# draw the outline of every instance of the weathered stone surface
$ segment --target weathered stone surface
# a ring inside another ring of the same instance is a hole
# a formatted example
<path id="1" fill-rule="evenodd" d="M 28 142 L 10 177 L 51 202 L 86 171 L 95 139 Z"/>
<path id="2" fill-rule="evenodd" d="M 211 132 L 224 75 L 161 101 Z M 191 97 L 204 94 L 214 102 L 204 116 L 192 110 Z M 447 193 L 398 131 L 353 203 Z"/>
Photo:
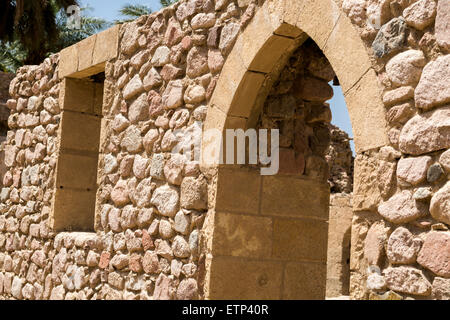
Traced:
<path id="1" fill-rule="evenodd" d="M 129 201 L 129 195 L 128 188 L 126 183 L 127 182 L 122 180 L 118 182 L 114 188 L 111 193 L 111 200 L 118 206 L 122 206 L 128 203 Z"/>
<path id="2" fill-rule="evenodd" d="M 436 106 L 450 102 L 450 54 L 439 57 L 434 61 L 429 62 L 424 69 L 418 85 L 416 86 L 415 95 L 416 106 L 426 110 Z"/>
<path id="3" fill-rule="evenodd" d="M 170 278 L 165 275 L 162 272 L 157 279 L 155 285 L 154 293 L 153 296 L 154 300 L 170 300 L 171 298 L 170 292 L 171 282 Z"/>
<path id="4" fill-rule="evenodd" d="M 450 232 L 432 232 L 427 234 L 423 245 L 421 249 L 417 258 L 417 262 L 424 267 L 430 270 L 439 276 L 450 278 Z"/>
<path id="5" fill-rule="evenodd" d="M 429 167 L 432 163 L 432 158 L 428 156 L 422 156 L 424 157 L 410 158 L 404 158 L 399 161 L 397 167 L 397 177 L 402 180 L 413 185 L 417 185 L 425 180 L 427 175 L 427 171 Z"/>
<path id="6" fill-rule="evenodd" d="M 382 290 L 386 287 L 386 285 L 383 276 L 380 275 L 376 273 L 371 273 L 367 278 L 367 288 L 371 290 L 377 290 L 375 291 Z"/>
<path id="7" fill-rule="evenodd" d="M 414 88 L 410 86 L 404 86 L 406 87 L 402 87 L 386 92 L 383 97 L 383 103 L 388 107 L 405 101 L 414 97 Z"/>
<path id="8" fill-rule="evenodd" d="M 450 172 L 450 149 L 449 149 L 442 154 L 439 159 L 439 162 L 442 166 L 447 172 Z"/>
<path id="9" fill-rule="evenodd" d="M 441 47 L 445 49 L 450 51 L 450 3 L 447 1 L 438 1 L 437 10 L 436 20 L 435 25 L 435 34 L 437 42 Z"/>
<path id="10" fill-rule="evenodd" d="M 414 200 L 412 191 L 405 190 L 398 194 L 397 194 L 388 200 L 381 203 L 378 208 L 378 212 L 387 220 L 391 222 L 396 224 L 405 223 L 413 221 L 418 218 L 427 214 L 427 207 L 423 204 Z"/>
<path id="11" fill-rule="evenodd" d="M 209 71 L 208 62 L 208 53 L 206 49 L 198 47 L 193 47 L 189 52 L 187 58 L 187 66 L 186 73 L 189 77 L 194 78 L 200 76 L 204 74 Z"/>
<path id="12" fill-rule="evenodd" d="M 444 173 L 444 171 L 440 164 L 438 163 L 434 163 L 436 164 L 431 165 L 428 170 L 427 173 L 427 180 L 430 184 L 431 183 L 438 181 Z"/>
<path id="13" fill-rule="evenodd" d="M 403 124 L 407 122 L 414 114 L 416 109 L 415 108 L 411 103 L 405 103 L 400 105 L 392 107 L 387 113 L 386 116 L 386 120 L 390 123 L 396 123 Z"/>
<path id="14" fill-rule="evenodd" d="M 220 39 L 219 48 L 223 54 L 227 54 L 233 45 L 240 29 L 240 25 L 237 23 L 231 22 L 224 26 L 221 32 Z"/>
<path id="15" fill-rule="evenodd" d="M 405 19 L 407 24 L 419 30 L 423 30 L 433 22 L 436 12 L 436 2 L 433 0 L 420 0 L 407 7 L 403 12 L 403 16 Z"/>
<path id="16" fill-rule="evenodd" d="M 158 210 L 161 214 L 165 216 L 174 217 L 178 210 L 179 202 L 179 196 L 178 191 L 174 187 L 168 186 L 163 186 L 156 189 L 153 194 L 151 199 L 151 203 L 156 206 Z"/>
<path id="17" fill-rule="evenodd" d="M 170 59 L 169 54 L 170 56 L 170 50 L 169 48 L 165 46 L 162 46 L 157 48 L 152 58 L 151 63 L 154 65 L 152 66 L 159 67 L 163 66 L 168 63 L 169 63 Z"/>
<path id="18" fill-rule="evenodd" d="M 442 108 L 419 115 L 417 115 L 407 122 L 400 133 L 399 142 L 400 149 L 403 153 L 415 155 L 420 155 L 438 150 L 445 149 L 450 147 L 450 105 Z"/>
<path id="19" fill-rule="evenodd" d="M 144 91 L 144 87 L 139 75 L 135 75 L 125 87 L 123 93 L 124 98 L 126 99 L 130 99 Z"/>
<path id="20" fill-rule="evenodd" d="M 406 39 L 406 35 L 407 27 L 405 20 L 402 18 L 394 18 L 384 25 L 380 29 L 373 43 L 372 42 L 372 47 L 377 57 L 381 57 L 392 52 L 394 52 L 402 48 L 405 43 Z"/>
<path id="21" fill-rule="evenodd" d="M 416 84 L 419 80 L 422 72 L 422 69 L 425 65 L 426 61 L 423 52 L 419 50 L 409 50 L 399 54 L 394 57 L 387 63 L 386 68 L 387 75 L 394 85 L 399 86 L 407 86 L 412 84 Z"/>
<path id="22" fill-rule="evenodd" d="M 384 256 L 384 251 L 385 243 L 388 238 L 388 228 L 381 222 L 375 222 L 369 229 L 365 240 L 364 251 L 364 255 L 369 265 L 380 265 Z"/>
<path id="23" fill-rule="evenodd" d="M 131 123 L 136 123 L 139 121 L 147 120 L 147 119 L 149 115 L 149 105 L 147 101 L 147 96 L 146 94 L 142 94 L 129 106 L 128 116 Z"/>
<path id="24" fill-rule="evenodd" d="M 195 279 L 189 278 L 191 279 L 185 279 L 181 281 L 178 287 L 177 292 L 177 299 L 180 300 L 194 300 L 198 299 L 198 287 L 197 282 Z"/>
<path id="25" fill-rule="evenodd" d="M 201 179 L 196 179 L 192 177 L 185 177 L 181 185 L 181 198 L 180 202 L 182 207 L 186 209 L 191 209 L 200 210 L 207 209 L 207 188 L 206 181 Z"/>
<path id="26" fill-rule="evenodd" d="M 199 29 L 205 28 L 209 28 L 214 26 L 216 20 L 215 15 L 214 13 L 200 13 L 193 17 L 191 21 L 191 25 L 194 30 Z"/>
<path id="27" fill-rule="evenodd" d="M 162 83 L 162 79 L 160 75 L 156 69 L 155 68 L 151 68 L 147 75 L 144 77 L 143 82 L 144 87 L 147 91 L 155 87 L 159 87 Z"/>
<path id="28" fill-rule="evenodd" d="M 450 300 L 450 279 L 446 279 L 439 277 L 435 277 L 432 284 L 432 295 L 434 299 L 443 300 Z"/>
<path id="29" fill-rule="evenodd" d="M 182 105 L 183 101 L 183 92 L 184 88 L 182 83 L 180 80 L 170 81 L 166 88 L 162 96 L 162 102 L 163 106 L 167 109 L 175 109 Z"/>
<path id="30" fill-rule="evenodd" d="M 177 235 L 174 239 L 172 243 L 172 249 L 174 256 L 181 258 L 186 258 L 190 256 L 190 248 L 188 243 L 184 238 L 184 237 Z"/>
<path id="31" fill-rule="evenodd" d="M 141 132 L 138 128 L 134 126 L 130 126 L 125 132 L 124 136 L 121 142 L 121 147 L 126 149 L 127 151 L 131 153 L 135 153 L 139 152 L 142 148 L 142 141 Z"/>
<path id="32" fill-rule="evenodd" d="M 396 264 L 411 264 L 415 262 L 418 251 L 419 252 L 422 242 L 419 238 L 414 238 L 414 237 L 409 230 L 403 227 L 398 227 L 390 236 L 387 245 L 387 256 L 390 262 Z"/>
<path id="33" fill-rule="evenodd" d="M 400 292 L 416 295 L 426 296 L 431 294 L 431 285 L 428 280 L 424 276 L 422 271 L 412 267 L 400 266 L 402 267 L 390 267 L 384 270 L 383 274 L 388 288 L 395 291 Z"/>

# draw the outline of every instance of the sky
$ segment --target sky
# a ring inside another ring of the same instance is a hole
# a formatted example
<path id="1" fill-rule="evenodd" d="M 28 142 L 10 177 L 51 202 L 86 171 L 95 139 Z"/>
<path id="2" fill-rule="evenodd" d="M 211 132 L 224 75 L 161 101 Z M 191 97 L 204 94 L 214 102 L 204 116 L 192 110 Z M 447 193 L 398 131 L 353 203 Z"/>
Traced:
<path id="1" fill-rule="evenodd" d="M 80 0 L 82 6 L 87 5 L 92 8 L 90 15 L 104 19 L 108 21 L 113 21 L 124 18 L 120 16 L 119 10 L 126 4 L 140 4 L 148 6 L 154 11 L 160 10 L 161 6 L 158 0 L 85 0 Z M 329 102 L 332 110 L 333 119 L 332 123 L 346 132 L 352 137 L 353 137 L 351 124 L 348 112 L 342 91 L 340 86 L 333 86 L 334 92 L 334 98 Z M 355 153 L 354 144 L 351 140 L 351 146 L 354 154 Z"/>

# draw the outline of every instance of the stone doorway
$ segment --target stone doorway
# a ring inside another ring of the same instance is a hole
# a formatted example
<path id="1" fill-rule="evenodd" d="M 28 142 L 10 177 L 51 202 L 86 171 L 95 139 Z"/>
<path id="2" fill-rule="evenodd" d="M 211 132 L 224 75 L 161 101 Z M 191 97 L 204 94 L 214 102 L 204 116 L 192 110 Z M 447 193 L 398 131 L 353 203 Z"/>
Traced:
<path id="1" fill-rule="evenodd" d="M 212 252 L 209 299 L 325 299 L 327 288 L 331 296 L 348 295 L 349 285 L 350 235 L 351 221 L 352 161 L 351 150 L 348 167 L 339 172 L 339 160 L 335 165 L 331 159 L 337 152 L 336 147 L 330 151 L 330 143 L 337 130 L 330 125 L 332 117 L 330 106 L 327 101 L 333 97 L 332 81 L 338 84 L 335 73 L 323 53 L 311 38 L 300 40 L 298 48 L 278 61 L 277 71 L 272 78 L 263 80 L 262 91 L 257 94 L 249 122 L 244 125 L 237 119 L 229 124 L 236 129 L 278 129 L 280 133 L 279 172 L 273 176 L 260 176 L 259 165 L 223 166 L 218 168 Z M 333 196 L 332 207 L 333 219 L 329 218 L 330 190 L 336 195 L 339 191 L 345 192 L 341 198 Z M 334 241 L 328 245 L 329 234 Z M 342 177 L 330 176 L 331 172 Z M 330 279 L 327 284 L 327 272 Z"/>

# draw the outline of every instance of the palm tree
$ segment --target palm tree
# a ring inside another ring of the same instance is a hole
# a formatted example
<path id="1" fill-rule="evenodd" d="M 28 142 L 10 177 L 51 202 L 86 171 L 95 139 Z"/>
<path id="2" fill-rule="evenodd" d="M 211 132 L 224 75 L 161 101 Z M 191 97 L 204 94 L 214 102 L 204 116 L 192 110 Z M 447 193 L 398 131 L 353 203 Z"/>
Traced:
<path id="1" fill-rule="evenodd" d="M 0 40 L 3 42 L 10 42 L 19 41 L 27 53 L 25 64 L 36 64 L 42 61 L 49 49 L 50 45 L 58 39 L 59 34 L 56 22 L 56 16 L 59 10 L 68 8 L 71 5 L 77 5 L 77 0 L 4 0 L 0 2 Z"/>
<path id="2" fill-rule="evenodd" d="M 173 4 L 179 0 L 160 0 L 160 2 L 163 7 L 167 7 Z"/>
<path id="3" fill-rule="evenodd" d="M 114 23 L 119 24 L 132 21 L 141 16 L 150 14 L 153 11 L 148 6 L 144 5 L 137 4 L 135 5 L 130 4 L 126 4 L 118 11 L 121 15 L 126 17 L 125 19 L 121 20 L 116 20 Z"/>
<path id="4" fill-rule="evenodd" d="M 122 20 L 116 20 L 115 23 L 118 24 L 132 21 L 140 17 L 141 16 L 150 14 L 152 11 L 152 9 L 145 5 L 137 4 L 134 5 L 130 4 L 126 4 L 119 10 L 120 14 L 126 17 L 126 19 Z M 167 7 L 173 4 L 179 0 L 160 0 L 160 3 L 162 7 Z"/>
<path id="5" fill-rule="evenodd" d="M 82 40 L 108 27 L 111 24 L 104 20 L 92 17 L 87 13 L 92 9 L 88 7 L 81 8 L 81 30 L 67 28 L 67 17 L 64 7 L 59 8 L 55 5 L 56 12 L 54 21 L 56 28 L 56 37 L 50 39 L 46 38 L 35 40 L 36 44 L 40 44 L 39 58 L 31 59 L 35 56 L 34 52 L 30 54 L 30 49 L 26 47 L 13 32 L 12 38 L 4 40 L 0 40 L 0 70 L 10 72 L 14 72 L 21 66 L 25 64 L 38 64 L 46 57 Z"/>

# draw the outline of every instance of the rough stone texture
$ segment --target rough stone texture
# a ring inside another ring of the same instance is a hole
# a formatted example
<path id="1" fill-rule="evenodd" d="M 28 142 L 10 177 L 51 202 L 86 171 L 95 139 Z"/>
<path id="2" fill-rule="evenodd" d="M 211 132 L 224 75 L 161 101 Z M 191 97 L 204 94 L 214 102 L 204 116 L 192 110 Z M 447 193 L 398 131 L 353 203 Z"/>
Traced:
<path id="1" fill-rule="evenodd" d="M 390 236 L 387 245 L 387 256 L 390 262 L 394 264 L 410 264 L 415 262 L 418 251 L 419 252 L 422 242 L 419 238 L 414 238 L 414 237 L 409 230 L 403 227 L 398 227 Z"/>
<path id="2" fill-rule="evenodd" d="M 433 22 L 436 12 L 436 2 L 433 0 L 419 0 L 408 7 L 403 11 L 403 15 L 405 19 L 407 24 L 419 30 L 423 30 Z"/>
<path id="3" fill-rule="evenodd" d="M 450 5 L 448 1 L 438 1 L 437 9 L 437 13 L 435 25 L 435 32 L 437 41 L 440 46 L 448 51 L 450 51 L 450 11 Z"/>
<path id="4" fill-rule="evenodd" d="M 440 300 L 450 300 L 450 279 L 446 279 L 438 277 L 435 277 L 432 284 L 432 292 L 433 298 Z"/>
<path id="5" fill-rule="evenodd" d="M 328 81 L 341 82 L 355 130 L 356 156 L 349 294 L 355 299 L 400 299 L 405 295 L 429 295 L 425 298 L 445 297 L 444 268 L 442 255 L 426 254 L 425 273 L 433 283 L 433 291 L 413 262 L 401 268 L 386 268 L 385 247 L 404 261 L 411 260 L 409 236 L 388 242 L 388 234 L 395 229 L 383 216 L 428 242 L 430 232 L 447 233 L 446 150 L 450 147 L 447 99 L 448 1 L 439 1 L 435 23 L 431 0 L 409 1 L 363 0 L 327 1 L 243 1 L 179 0 L 170 7 L 131 22 L 111 28 L 45 59 L 40 65 L 20 67 L 9 87 L 4 133 L 5 168 L 0 195 L 0 299 L 206 299 L 214 297 L 236 299 L 323 299 L 326 295 L 328 178 L 333 192 L 352 192 L 349 148 L 333 145 L 333 140 L 344 142 L 348 139 L 330 126 L 330 106 L 324 102 L 333 95 Z M 266 165 L 260 162 L 245 167 L 244 173 L 231 166 L 225 185 L 216 169 L 199 162 L 201 122 L 206 120 L 205 127 L 280 129 L 280 174 L 267 177 L 256 172 Z M 427 178 L 412 186 L 397 178 L 398 161 L 413 156 L 430 156 L 434 164 Z M 347 231 L 332 238 L 342 240 L 342 252 L 336 253 L 335 285 L 344 288 L 346 276 Z M 233 216 L 234 227 L 225 230 L 219 223 L 223 212 Z M 212 245 L 220 239 L 221 249 L 240 258 L 212 254 Z M 174 153 L 185 153 L 184 164 L 172 161 Z M 185 150 L 194 147 L 194 154 L 178 151 L 178 141 Z M 245 245 L 228 246 L 244 239 Z M 349 201 L 336 207 L 348 209 Z M 374 58 L 365 48 L 374 48 Z M 426 246 L 441 245 L 440 240 Z"/>
<path id="6" fill-rule="evenodd" d="M 404 125 L 399 138 L 399 148 L 403 153 L 415 155 L 421 155 L 430 152 L 448 148 L 450 147 L 450 107 L 447 106 L 442 108 L 415 116 Z"/>
<path id="7" fill-rule="evenodd" d="M 397 177 L 402 180 L 413 185 L 417 185 L 425 180 L 427 175 L 427 171 L 430 166 L 432 162 L 432 158 L 428 156 L 422 156 L 424 157 L 412 158 L 406 158 L 402 159 L 398 162 L 397 169 Z"/>
<path id="8" fill-rule="evenodd" d="M 406 34 L 407 26 L 405 20 L 402 18 L 395 18 L 390 21 L 381 27 L 372 45 L 372 47 L 377 57 L 382 57 L 392 52 L 397 51 L 402 48 L 405 43 L 406 39 Z"/>
<path id="9" fill-rule="evenodd" d="M 426 238 L 417 258 L 417 262 L 421 265 L 430 270 L 439 276 L 446 278 L 450 277 L 450 232 L 432 232 L 427 234 Z"/>
<path id="10" fill-rule="evenodd" d="M 415 90 L 415 98 L 416 106 L 426 110 L 436 106 L 450 102 L 450 55 L 439 57 L 434 61 L 429 62 L 424 69 L 420 81 Z"/>
<path id="11" fill-rule="evenodd" d="M 400 292 L 416 295 L 425 296 L 429 295 L 431 292 L 431 285 L 420 270 L 410 267 L 401 266 L 403 267 L 390 267 L 384 270 L 383 274 L 388 288 L 395 291 Z"/>
<path id="12" fill-rule="evenodd" d="M 422 69 L 425 65 L 426 61 L 423 52 L 419 50 L 409 50 L 399 54 L 394 57 L 387 63 L 386 68 L 387 75 L 394 85 L 399 86 L 405 86 L 415 84 L 419 81 L 422 71 Z"/>
<path id="13" fill-rule="evenodd" d="M 421 203 L 416 201 L 413 197 L 413 192 L 405 190 L 389 199 L 388 201 L 382 202 L 378 208 L 379 214 L 383 216 L 387 220 L 396 224 L 405 223 L 412 221 L 418 218 L 427 214 L 427 210 L 426 206 Z"/>
<path id="14" fill-rule="evenodd" d="M 383 223 L 374 223 L 370 228 L 367 233 L 365 240 L 364 255 L 369 265 L 381 265 L 384 254 L 384 247 L 388 237 L 387 234 L 387 229 Z"/>

